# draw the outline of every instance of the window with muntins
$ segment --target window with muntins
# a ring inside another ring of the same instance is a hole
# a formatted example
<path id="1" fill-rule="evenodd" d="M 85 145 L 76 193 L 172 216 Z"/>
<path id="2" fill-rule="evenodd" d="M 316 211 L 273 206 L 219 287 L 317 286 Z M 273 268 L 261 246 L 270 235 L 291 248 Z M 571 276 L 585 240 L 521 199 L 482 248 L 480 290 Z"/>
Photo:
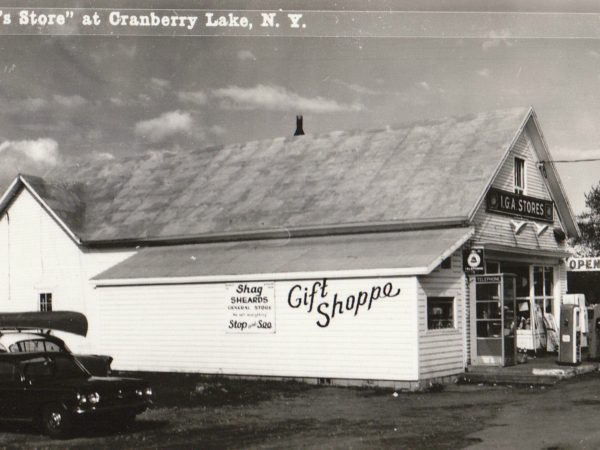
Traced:
<path id="1" fill-rule="evenodd" d="M 454 317 L 454 297 L 427 297 L 427 326 L 428 330 L 447 329 L 455 328 Z"/>
<path id="2" fill-rule="evenodd" d="M 520 158 L 514 158 L 514 176 L 515 194 L 524 194 L 525 190 L 525 161 Z"/>
<path id="3" fill-rule="evenodd" d="M 39 302 L 40 307 L 40 311 L 52 311 L 52 293 L 40 293 L 39 296 L 40 304 Z"/>

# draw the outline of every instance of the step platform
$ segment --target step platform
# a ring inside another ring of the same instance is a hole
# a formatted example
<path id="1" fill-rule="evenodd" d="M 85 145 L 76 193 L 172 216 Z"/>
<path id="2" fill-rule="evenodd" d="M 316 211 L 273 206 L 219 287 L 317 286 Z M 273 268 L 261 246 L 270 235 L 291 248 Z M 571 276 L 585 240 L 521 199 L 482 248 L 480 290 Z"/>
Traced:
<path id="1" fill-rule="evenodd" d="M 540 386 L 553 385 L 562 380 L 574 377 L 580 375 L 593 372 L 600 370 L 600 362 L 592 361 L 585 361 L 578 365 L 559 365 L 556 361 L 556 355 L 548 355 L 529 359 L 526 363 L 508 367 L 486 366 L 468 366 L 465 373 L 459 377 L 459 382 L 481 384 L 500 384 L 523 385 L 533 385 Z"/>

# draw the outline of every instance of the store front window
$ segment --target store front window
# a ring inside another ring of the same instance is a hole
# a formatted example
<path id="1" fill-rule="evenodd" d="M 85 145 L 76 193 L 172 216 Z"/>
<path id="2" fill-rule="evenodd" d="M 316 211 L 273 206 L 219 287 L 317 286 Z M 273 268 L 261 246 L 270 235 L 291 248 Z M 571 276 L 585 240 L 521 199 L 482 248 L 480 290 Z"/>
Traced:
<path id="1" fill-rule="evenodd" d="M 552 313 L 554 279 L 552 267 L 534 266 L 534 278 L 533 276 L 535 302 L 544 313 Z"/>
<path id="2" fill-rule="evenodd" d="M 530 272 L 529 265 L 525 264 L 520 264 L 501 262 L 501 271 L 504 273 L 510 273 L 516 275 L 516 291 L 517 311 L 519 311 L 519 328 L 524 327 L 526 322 L 529 322 L 530 287 Z"/>
<path id="3" fill-rule="evenodd" d="M 552 266 L 532 265 L 521 263 L 489 261 L 486 265 L 486 272 L 491 273 L 504 273 L 516 275 L 515 283 L 516 287 L 517 333 L 517 347 L 527 350 L 541 350 L 556 351 L 554 332 L 557 328 L 554 316 L 554 270 Z"/>

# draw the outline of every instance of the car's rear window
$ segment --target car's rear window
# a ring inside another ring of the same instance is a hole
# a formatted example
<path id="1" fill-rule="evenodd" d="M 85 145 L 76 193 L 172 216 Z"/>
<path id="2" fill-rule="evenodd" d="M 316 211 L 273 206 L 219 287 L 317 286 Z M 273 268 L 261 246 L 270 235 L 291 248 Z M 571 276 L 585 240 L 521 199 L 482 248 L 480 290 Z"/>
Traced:
<path id="1" fill-rule="evenodd" d="M 26 340 L 15 343 L 9 346 L 9 351 L 12 353 L 23 353 L 46 352 L 61 352 L 62 350 L 60 346 L 53 342 L 41 339 L 33 339 L 31 340 Z"/>

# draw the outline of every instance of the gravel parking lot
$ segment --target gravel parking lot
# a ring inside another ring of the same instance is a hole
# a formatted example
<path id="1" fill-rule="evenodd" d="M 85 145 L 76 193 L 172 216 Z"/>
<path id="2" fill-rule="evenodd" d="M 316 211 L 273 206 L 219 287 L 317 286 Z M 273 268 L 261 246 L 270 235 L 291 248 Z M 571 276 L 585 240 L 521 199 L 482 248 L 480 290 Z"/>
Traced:
<path id="1" fill-rule="evenodd" d="M 263 448 L 461 448 L 473 445 L 483 448 L 598 448 L 600 438 L 595 431 L 595 413 L 600 401 L 597 391 L 600 375 L 594 373 L 547 388 L 496 386 L 451 385 L 438 392 L 392 394 L 392 390 L 342 388 L 313 386 L 292 382 L 270 382 L 250 380 L 232 380 L 179 375 L 145 375 L 155 386 L 157 407 L 142 414 L 131 428 L 119 430 L 107 426 L 83 429 L 77 436 L 65 441 L 53 441 L 39 434 L 31 426 L 3 424 L 0 429 L 0 446 L 8 448 Z"/>

